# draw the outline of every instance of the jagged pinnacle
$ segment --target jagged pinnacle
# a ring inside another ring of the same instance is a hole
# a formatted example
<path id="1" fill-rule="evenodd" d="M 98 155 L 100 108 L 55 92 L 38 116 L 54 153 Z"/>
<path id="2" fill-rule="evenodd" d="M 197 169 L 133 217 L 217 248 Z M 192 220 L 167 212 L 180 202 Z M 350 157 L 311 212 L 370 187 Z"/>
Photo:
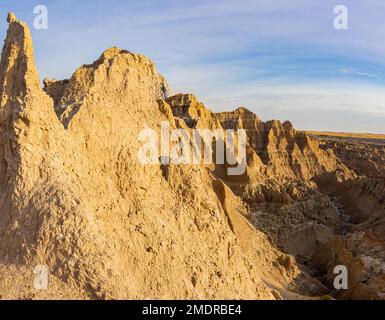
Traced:
<path id="1" fill-rule="evenodd" d="M 4 104 L 6 100 L 18 97 L 23 97 L 27 92 L 31 92 L 34 90 L 41 91 L 39 78 L 34 61 L 33 43 L 28 26 L 23 22 L 19 21 L 16 17 L 14 13 L 10 12 L 7 18 L 9 25 L 1 56 L 0 71 L 0 92 Z"/>
<path id="2" fill-rule="evenodd" d="M 11 13 L 8 13 L 7 20 L 8 23 L 16 22 L 18 21 L 15 14 L 13 12 L 9 12 Z"/>

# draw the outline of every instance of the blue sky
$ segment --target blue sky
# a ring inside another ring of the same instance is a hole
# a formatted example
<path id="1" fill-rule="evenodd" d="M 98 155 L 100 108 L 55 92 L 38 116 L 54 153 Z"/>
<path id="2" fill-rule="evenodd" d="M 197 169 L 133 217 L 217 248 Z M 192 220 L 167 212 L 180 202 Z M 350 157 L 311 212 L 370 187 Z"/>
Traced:
<path id="1" fill-rule="evenodd" d="M 230 110 L 242 105 L 255 112 L 264 120 L 272 119 L 291 120 L 297 129 L 304 129 L 385 133 L 385 0 L 231 0 L 212 1 L 208 0 L 129 0 L 89 1 L 56 0 L 42 1 L 2 0 L 0 4 L 1 19 L 0 26 L 1 38 L 5 37 L 6 27 L 6 12 L 12 11 L 31 26 L 35 49 L 35 55 L 41 78 L 52 77 L 59 79 L 69 77 L 80 64 L 94 62 L 107 47 L 116 46 L 149 56 L 157 65 L 159 70 L 167 79 L 175 93 L 184 92 L 193 93 L 213 111 Z M 36 30 L 32 28 L 34 16 L 33 7 L 39 4 L 46 5 L 49 11 L 49 30 Z M 334 15 L 333 9 L 338 4 L 346 5 L 349 11 L 349 30 L 335 30 L 333 26 Z"/>

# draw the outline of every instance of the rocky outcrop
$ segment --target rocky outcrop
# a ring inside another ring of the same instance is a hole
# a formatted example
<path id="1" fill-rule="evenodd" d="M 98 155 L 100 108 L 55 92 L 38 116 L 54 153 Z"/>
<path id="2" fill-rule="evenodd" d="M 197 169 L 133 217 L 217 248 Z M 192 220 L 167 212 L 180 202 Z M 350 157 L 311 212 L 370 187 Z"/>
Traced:
<path id="1" fill-rule="evenodd" d="M 295 130 L 290 122 L 270 121 L 264 122 L 246 108 L 239 108 L 233 112 L 213 113 L 191 94 L 171 95 L 167 83 L 147 57 L 116 48 L 107 49 L 96 62 L 79 67 L 69 80 L 45 80 L 42 89 L 34 61 L 32 41 L 28 27 L 11 13 L 8 18 L 9 27 L 1 58 L 0 79 L 0 296 L 8 298 L 179 299 L 264 299 L 301 298 L 327 293 L 328 289 L 316 276 L 322 270 L 322 281 L 330 286 L 330 269 L 334 263 L 346 263 L 358 272 L 353 281 L 355 290 L 342 297 L 381 297 L 382 284 L 380 268 L 375 271 L 375 284 L 366 285 L 364 280 L 372 274 L 365 262 L 384 259 L 377 249 L 363 257 L 364 249 L 354 237 L 359 232 L 370 233 L 376 240 L 384 232 L 383 209 L 383 184 L 373 179 L 360 178 L 341 161 L 331 149 L 305 134 Z M 246 129 L 246 172 L 239 176 L 229 176 L 226 164 L 174 164 L 156 163 L 144 165 L 138 161 L 138 152 L 142 145 L 138 138 L 143 129 L 152 129 L 160 136 L 163 121 L 167 121 L 171 129 L 233 129 L 238 136 L 240 129 Z M 28 274 L 37 265 L 47 266 L 53 284 L 46 293 L 38 295 L 33 291 Z M 349 248 L 339 261 L 335 260 L 334 250 L 341 252 Z M 375 214 L 368 214 L 368 206 Z"/>
<path id="2" fill-rule="evenodd" d="M 347 166 L 356 172 L 356 174 L 374 178 L 385 178 L 385 140 L 377 140 L 365 138 L 350 138 L 348 137 L 344 138 L 319 136 L 315 136 L 320 142 L 322 148 L 332 149 L 335 153 L 344 163 Z"/>
<path id="3" fill-rule="evenodd" d="M 263 122 L 253 113 L 245 108 L 239 108 L 232 112 L 225 112 L 215 114 L 211 112 L 191 94 L 179 94 L 166 100 L 175 118 L 183 120 L 183 125 L 189 128 L 228 129 L 236 130 L 245 128 L 247 135 L 247 177 L 244 182 L 251 183 L 263 180 L 267 178 L 288 179 L 294 180 L 299 179 L 308 180 L 326 173 L 341 170 L 349 176 L 351 172 L 340 162 L 331 149 L 321 149 L 318 142 L 302 132 L 297 132 L 290 122 L 271 121 Z"/>
<path id="4" fill-rule="evenodd" d="M 168 101 L 175 117 L 183 119 L 189 128 L 198 128 L 200 123 L 216 128 L 237 130 L 246 128 L 247 136 L 247 179 L 240 181 L 233 181 L 230 177 L 220 176 L 237 195 L 241 197 L 248 208 L 244 211 L 257 229 L 264 230 L 283 251 L 294 255 L 301 264 L 301 268 L 317 275 L 322 282 L 329 287 L 330 292 L 335 298 L 346 299 L 383 299 L 383 275 L 384 258 L 382 252 L 384 230 L 384 189 L 382 177 L 382 145 L 346 143 L 324 143 L 295 130 L 290 122 L 269 121 L 264 123 L 252 112 L 244 108 L 239 108 L 235 111 L 216 114 L 209 112 L 192 95 L 179 95 Z M 333 290 L 334 268 L 338 265 L 345 265 L 349 271 L 349 289 L 341 291 Z M 319 285 L 314 285 L 319 294 L 323 289 Z M 363 174 L 368 177 L 356 177 Z"/>
<path id="5" fill-rule="evenodd" d="M 75 287 L 72 297 L 117 299 L 128 298 L 273 299 L 277 297 L 266 284 L 268 279 L 283 288 L 291 284 L 291 290 L 299 290 L 293 282 L 300 272 L 294 263 L 290 266 L 290 272 L 284 273 L 273 265 L 282 254 L 272 243 L 264 233 L 254 228 L 243 214 L 243 206 L 233 192 L 203 167 L 171 165 L 166 175 L 161 165 L 143 165 L 138 162 L 137 156 L 140 145 L 137 138 L 140 131 L 146 127 L 159 130 L 161 122 L 169 118 L 167 103 L 158 101 L 167 97 L 167 85 L 148 58 L 115 48 L 108 49 L 94 64 L 79 67 L 69 81 L 61 82 L 45 81 L 46 92 L 41 88 L 33 57 L 33 47 L 28 27 L 11 15 L 9 28 L 2 55 L 0 75 L 1 104 L 0 109 L 0 193 L 0 264 L 10 266 L 23 266 L 19 270 L 0 268 L 1 278 L 14 276 L 39 265 L 45 265 L 55 281 L 63 282 L 69 292 Z M 10 292 L 9 281 L 0 281 L 0 291 Z M 23 296 L 13 292 L 11 298 L 34 297 L 33 293 L 24 291 Z M 18 288 L 31 288 L 31 283 L 18 283 Z M 197 116 L 204 116 L 197 107 Z"/>
<path id="6" fill-rule="evenodd" d="M 233 192 L 241 198 L 246 205 L 243 211 L 256 228 L 266 231 L 272 239 L 283 251 L 295 255 L 299 261 L 307 264 L 311 263 L 313 254 L 332 239 L 340 231 L 342 222 L 336 207 L 329 197 L 321 191 L 313 180 L 326 179 L 330 182 L 335 179 L 334 185 L 339 185 L 344 181 L 354 178 L 355 174 L 351 171 L 336 157 L 331 149 L 323 149 L 319 147 L 319 143 L 302 132 L 297 132 L 290 122 L 271 121 L 263 122 L 253 113 L 245 108 L 239 108 L 232 112 L 212 113 L 192 95 L 179 94 L 168 99 L 164 102 L 181 128 L 197 129 L 202 128 L 211 128 L 225 130 L 246 130 L 247 136 L 247 170 L 243 178 L 227 176 L 218 166 L 210 168 L 214 175 L 226 182 Z"/>
<path id="7" fill-rule="evenodd" d="M 334 267 L 339 265 L 346 266 L 348 274 L 347 290 L 335 290 L 334 295 L 340 299 L 364 299 L 373 300 L 371 299 L 381 300 L 385 299 L 385 258 L 384 254 L 385 244 L 384 240 L 376 236 L 369 232 L 356 232 L 346 236 L 337 237 L 326 244 L 314 255 L 314 262 L 318 264 L 324 273 L 324 281 L 333 287 L 333 282 L 336 275 L 333 273 Z"/>
<path id="8" fill-rule="evenodd" d="M 224 128 L 235 129 L 246 129 L 247 131 L 249 145 L 260 159 L 264 166 L 263 175 L 270 177 L 298 179 L 309 180 L 314 177 L 322 174 L 326 172 L 331 172 L 344 167 L 334 155 L 331 149 L 323 150 L 319 148 L 319 143 L 302 132 L 297 132 L 289 121 L 282 123 L 276 120 L 263 122 L 253 113 L 244 108 L 239 108 L 233 112 L 218 113 L 216 116 L 220 121 Z"/>

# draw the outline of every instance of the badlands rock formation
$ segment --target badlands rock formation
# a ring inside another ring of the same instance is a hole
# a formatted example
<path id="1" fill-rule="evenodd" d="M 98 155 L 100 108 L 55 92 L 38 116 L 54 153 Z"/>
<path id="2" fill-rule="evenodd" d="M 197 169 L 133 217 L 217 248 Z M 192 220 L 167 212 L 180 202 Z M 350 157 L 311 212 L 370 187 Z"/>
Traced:
<path id="1" fill-rule="evenodd" d="M 334 150 L 337 156 L 350 168 L 358 174 L 373 178 L 383 178 L 385 175 L 385 140 L 379 139 L 369 139 L 326 137 L 317 136 L 321 143 L 322 148 Z"/>
<path id="2" fill-rule="evenodd" d="M 334 238 L 319 251 L 314 258 L 326 274 L 324 279 L 330 283 L 332 276 L 330 272 L 332 264 L 340 264 L 348 266 L 351 271 L 350 282 L 350 289 L 343 292 L 335 293 L 339 298 L 358 299 L 385 299 L 385 288 L 384 284 L 385 274 L 385 159 L 385 141 L 377 138 L 345 137 L 329 137 L 317 136 L 322 148 L 332 148 L 345 164 L 359 175 L 358 179 L 344 181 L 340 184 L 331 184 L 321 180 L 320 187 L 333 195 L 334 200 L 338 201 L 339 210 L 344 220 L 344 233 Z"/>
<path id="3" fill-rule="evenodd" d="M 25 270 L 32 270 L 37 265 L 47 266 L 53 281 L 61 281 L 73 297 L 104 298 L 227 298 L 274 299 L 278 294 L 266 285 L 265 278 L 283 287 L 289 286 L 300 273 L 294 264 L 288 271 L 284 266 L 274 266 L 282 255 L 269 241 L 265 234 L 255 229 L 242 214 L 242 205 L 228 187 L 203 167 L 185 166 L 171 166 L 168 179 L 164 178 L 160 165 L 144 166 L 138 162 L 138 134 L 144 127 L 157 128 L 167 117 L 161 112 L 157 101 L 167 96 L 167 85 L 150 60 L 143 56 L 114 48 L 105 51 L 95 63 L 80 67 L 68 82 L 45 81 L 46 93 L 41 87 L 34 61 L 31 37 L 27 26 L 10 14 L 8 31 L 2 54 L 0 76 L 1 107 L 0 111 L 1 149 L 0 247 L 1 275 L 0 290 L 3 297 L 33 297 L 32 281 L 22 281 Z M 57 297 L 57 292 L 46 292 L 47 297 Z M 13 284 L 20 288 L 11 290 Z"/>
<path id="4" fill-rule="evenodd" d="M 96 62 L 78 68 L 69 80 L 45 80 L 43 89 L 34 62 L 32 41 L 28 27 L 11 13 L 8 18 L 9 27 L 1 58 L 0 83 L 0 298 L 167 299 L 295 299 L 315 297 L 331 292 L 337 297 L 349 298 L 370 297 L 380 298 L 383 256 L 378 249 L 366 258 L 367 266 L 376 261 L 376 276 L 371 279 L 371 270 L 354 262 L 364 250 L 357 247 L 357 234 L 347 234 L 351 225 L 346 216 L 359 219 L 360 235 L 366 239 L 368 229 L 373 233 L 368 241 L 375 241 L 384 230 L 382 204 L 383 188 L 369 184 L 361 188 L 356 174 L 328 148 L 321 148 L 318 141 L 294 129 L 290 122 L 263 121 L 243 107 L 231 112 L 216 114 L 210 111 L 192 95 L 181 94 L 170 97 L 168 85 L 148 58 L 116 48 L 107 49 Z M 143 165 L 138 161 L 139 135 L 142 129 L 150 128 L 160 132 L 162 121 L 169 121 L 171 129 L 247 129 L 247 169 L 241 177 L 229 176 L 225 165 Z M 347 252 L 339 259 L 356 270 L 358 275 L 352 279 L 357 290 L 346 292 L 344 296 L 332 292 L 330 281 L 336 250 Z M 343 205 L 345 197 L 361 196 L 357 188 L 368 201 L 379 198 L 378 210 L 374 216 L 363 209 L 361 214 L 354 206 L 342 214 L 339 205 Z M 34 275 L 32 271 L 37 266 L 46 266 L 49 272 L 48 290 L 37 290 L 33 286 Z"/>

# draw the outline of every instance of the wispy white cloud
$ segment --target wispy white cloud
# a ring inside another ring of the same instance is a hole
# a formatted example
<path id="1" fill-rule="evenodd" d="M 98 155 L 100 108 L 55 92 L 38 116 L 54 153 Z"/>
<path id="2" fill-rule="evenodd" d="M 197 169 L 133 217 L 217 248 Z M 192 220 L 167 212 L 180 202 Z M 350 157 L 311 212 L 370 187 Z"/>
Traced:
<path id="1" fill-rule="evenodd" d="M 255 110 L 264 118 L 289 118 L 299 127 L 312 126 L 317 130 L 333 124 L 338 131 L 338 125 L 344 125 L 346 131 L 383 131 L 385 96 L 384 80 L 385 76 L 385 22 L 383 18 L 385 4 L 384 0 L 350 0 L 346 4 L 349 10 L 349 30 L 339 32 L 333 28 L 333 9 L 336 4 L 335 0 L 271 0 L 267 1 L 233 0 L 145 0 L 141 1 L 101 0 L 49 0 L 47 4 L 49 11 L 49 29 L 45 31 L 32 30 L 36 49 L 36 59 L 41 75 L 60 78 L 70 76 L 79 65 L 95 60 L 105 48 L 115 45 L 132 51 L 146 54 L 154 60 L 177 92 L 193 92 L 215 110 L 243 105 Z M 1 13 L 13 10 L 30 24 L 34 20 L 32 7 L 40 1 L 3 0 L 0 6 Z M 5 18 L 0 22 L 1 33 L 4 37 L 6 25 Z M 340 119 L 339 124 L 329 119 Z"/>
<path id="2" fill-rule="evenodd" d="M 339 71 L 340 74 L 344 76 L 361 76 L 379 80 L 383 80 L 384 79 L 375 74 L 373 74 L 369 72 L 364 72 L 356 70 L 353 68 L 340 68 Z"/>

